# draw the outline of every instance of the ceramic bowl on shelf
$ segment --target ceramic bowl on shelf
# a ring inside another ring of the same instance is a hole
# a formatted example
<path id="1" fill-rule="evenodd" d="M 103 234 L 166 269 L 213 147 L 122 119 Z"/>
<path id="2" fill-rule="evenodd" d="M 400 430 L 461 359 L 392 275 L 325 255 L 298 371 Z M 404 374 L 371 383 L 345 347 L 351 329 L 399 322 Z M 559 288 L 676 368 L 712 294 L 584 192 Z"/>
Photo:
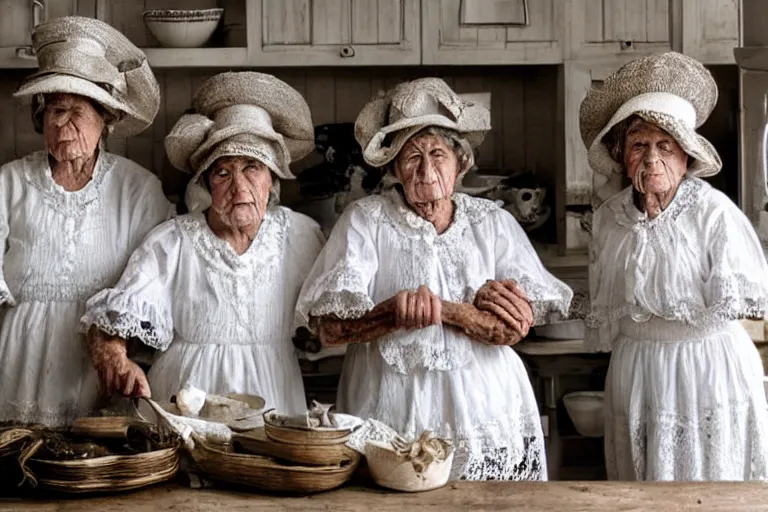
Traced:
<path id="1" fill-rule="evenodd" d="M 150 31 L 162 46 L 168 48 L 197 48 L 203 46 L 210 38 L 221 20 L 224 10 L 220 8 L 198 10 L 148 10 L 143 13 L 144 21 Z"/>
<path id="2" fill-rule="evenodd" d="M 604 434 L 604 392 L 600 391 L 581 391 L 568 393 L 564 395 L 563 400 L 566 410 L 576 429 L 579 434 L 586 437 L 602 437 Z"/>

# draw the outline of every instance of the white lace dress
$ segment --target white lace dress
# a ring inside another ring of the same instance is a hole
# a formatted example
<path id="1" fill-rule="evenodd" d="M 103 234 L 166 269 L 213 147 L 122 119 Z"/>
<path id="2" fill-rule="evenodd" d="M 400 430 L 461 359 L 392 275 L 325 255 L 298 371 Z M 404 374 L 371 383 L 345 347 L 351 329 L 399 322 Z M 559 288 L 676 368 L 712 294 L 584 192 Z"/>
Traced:
<path id="1" fill-rule="evenodd" d="M 489 346 L 474 342 L 457 330 L 437 325 L 418 330 L 398 331 L 373 342 L 348 346 L 338 393 L 338 409 L 366 419 L 372 418 L 392 427 L 405 437 L 414 440 L 425 428 L 454 441 L 457 447 L 452 479 L 547 479 L 544 441 L 537 404 L 523 363 L 511 347 Z M 445 300 L 470 303 L 481 286 L 489 279 L 516 279 L 530 297 L 539 320 L 549 311 L 567 312 L 572 290 L 546 272 L 525 234 L 511 215 L 492 202 L 460 194 L 454 194 L 455 211 L 452 225 L 440 236 L 432 225 L 406 207 L 398 191 L 392 190 L 354 202 L 342 215 L 304 285 L 296 311 L 305 325 L 310 317 L 334 314 L 341 318 L 359 318 L 376 305 L 404 289 L 415 289 L 423 283 Z"/>
<path id="2" fill-rule="evenodd" d="M 588 319 L 591 346 L 599 350 L 612 350 L 605 395 L 606 436 L 605 442 L 608 477 L 621 480 L 747 480 L 768 478 L 768 414 L 762 382 L 763 368 L 756 348 L 737 319 L 744 316 L 764 317 L 768 304 L 768 268 L 757 238 L 746 217 L 726 196 L 697 178 L 684 179 L 671 205 L 653 220 L 635 208 L 630 187 L 607 201 L 595 214 L 590 262 L 591 313 Z"/>
<path id="3" fill-rule="evenodd" d="M 42 151 L 9 163 L 0 168 L 0 274 L 0 398 L 0 420 L 59 426 L 68 423 L 78 415 L 86 414 L 97 403 L 98 387 L 79 323 L 86 299 L 99 290 L 116 282 L 131 253 L 151 229 L 171 215 L 172 207 L 163 194 L 159 180 L 148 171 L 127 159 L 101 151 L 91 181 L 80 191 L 67 192 L 53 180 L 46 153 Z"/>
<path id="4" fill-rule="evenodd" d="M 157 227 L 133 254 L 118 284 L 113 288 L 102 291 L 89 300 L 83 322 L 124 338 L 134 337 L 159 351 L 148 375 L 153 398 L 166 401 L 188 383 L 210 393 L 222 394 L 234 392 L 260 395 L 266 399 L 266 407 L 297 415 L 307 409 L 303 383 L 292 342 L 294 310 L 300 287 L 323 243 L 323 236 L 318 225 L 307 217 L 282 207 L 275 207 L 268 210 L 254 240 L 244 254 L 238 255 L 230 245 L 212 232 L 202 213 L 180 216 Z"/>

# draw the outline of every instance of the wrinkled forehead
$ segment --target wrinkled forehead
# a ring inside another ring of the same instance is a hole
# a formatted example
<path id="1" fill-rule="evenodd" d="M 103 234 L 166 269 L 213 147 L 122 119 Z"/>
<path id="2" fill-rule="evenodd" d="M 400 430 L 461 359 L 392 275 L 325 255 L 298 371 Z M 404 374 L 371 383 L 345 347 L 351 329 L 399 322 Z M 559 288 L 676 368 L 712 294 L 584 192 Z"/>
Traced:
<path id="1" fill-rule="evenodd" d="M 437 148 L 451 149 L 451 144 L 446 138 L 438 134 L 426 133 L 419 133 L 410 138 L 404 145 L 400 153 L 407 151 L 426 151 Z"/>
<path id="2" fill-rule="evenodd" d="M 91 101 L 84 97 L 78 95 L 66 93 L 53 93 L 45 95 L 45 102 L 46 106 L 69 107 L 86 104 L 91 106 Z"/>
<path id="3" fill-rule="evenodd" d="M 674 139 L 670 134 L 656 124 L 639 117 L 636 117 L 631 120 L 626 133 L 627 138 L 651 137 L 654 138 L 665 138 Z"/>
<path id="4" fill-rule="evenodd" d="M 251 166 L 264 166 L 264 163 L 257 159 L 252 157 L 240 156 L 222 156 L 215 161 L 213 165 L 213 169 L 222 169 L 233 170 L 240 169 Z"/>

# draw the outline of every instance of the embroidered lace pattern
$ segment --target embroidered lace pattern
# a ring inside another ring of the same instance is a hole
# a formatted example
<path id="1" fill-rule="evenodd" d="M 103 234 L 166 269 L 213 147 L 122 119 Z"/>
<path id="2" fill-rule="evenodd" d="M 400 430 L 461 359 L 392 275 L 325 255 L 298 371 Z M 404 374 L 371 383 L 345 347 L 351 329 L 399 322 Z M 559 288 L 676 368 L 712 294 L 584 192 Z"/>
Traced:
<path id="1" fill-rule="evenodd" d="M 37 402 L 24 402 L 4 403 L 0 405 L 0 418 L 7 418 L 12 419 L 13 425 L 41 425 L 47 427 L 59 427 L 70 424 L 76 418 L 82 414 L 78 409 L 78 404 L 71 402 L 62 403 L 57 409 L 42 409 Z M 0 427 L 2 427 L 2 421 L 0 421 Z"/>
<path id="2" fill-rule="evenodd" d="M 754 408 L 750 403 L 727 403 L 718 408 L 697 410 L 695 416 L 685 416 L 669 411 L 645 411 L 637 418 L 613 415 L 606 409 L 606 460 L 609 479 L 640 480 L 768 480 L 768 461 L 764 444 L 757 442 L 765 434 L 758 431 Z"/>

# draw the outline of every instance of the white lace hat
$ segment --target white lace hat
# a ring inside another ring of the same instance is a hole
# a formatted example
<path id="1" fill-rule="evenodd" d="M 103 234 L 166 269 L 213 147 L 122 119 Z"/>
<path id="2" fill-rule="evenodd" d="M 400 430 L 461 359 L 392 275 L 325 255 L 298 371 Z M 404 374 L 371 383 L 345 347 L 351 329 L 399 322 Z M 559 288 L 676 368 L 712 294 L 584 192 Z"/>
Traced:
<path id="1" fill-rule="evenodd" d="M 484 106 L 463 98 L 457 94 L 441 79 L 430 77 L 399 84 L 389 91 L 383 92 L 364 106 L 357 118 L 355 125 L 355 136 L 363 151 L 363 157 L 368 164 L 377 167 L 382 167 L 394 159 L 410 137 L 428 126 L 442 127 L 456 131 L 466 138 L 472 148 L 478 147 L 482 142 L 486 132 L 490 130 L 490 111 Z"/>
<path id="2" fill-rule="evenodd" d="M 617 124 L 633 115 L 637 115 L 647 121 L 655 124 L 674 137 L 683 150 L 693 159 L 689 171 L 693 176 L 705 177 L 717 174 L 722 166 L 719 155 L 711 143 L 695 132 L 706 120 L 716 105 L 718 94 L 717 86 L 710 72 L 696 60 L 676 52 L 668 52 L 637 59 L 626 64 L 605 80 L 603 84 L 589 90 L 580 107 L 580 128 L 583 141 L 588 150 L 588 161 L 594 171 L 606 175 L 623 172 L 623 165 L 612 158 L 610 150 L 603 141 L 606 134 Z"/>
<path id="3" fill-rule="evenodd" d="M 38 62 L 38 71 L 26 78 L 13 96 L 29 99 L 39 94 L 56 93 L 68 93 L 89 97 L 117 115 L 118 121 L 113 127 L 115 132 L 127 137 L 142 131 L 152 123 L 158 111 L 160 100 L 159 86 L 144 53 L 135 46 L 122 34 L 108 24 L 92 18 L 71 16 L 56 18 L 42 23 L 33 29 L 32 40 Z"/>
<path id="4" fill-rule="evenodd" d="M 264 163 L 279 177 L 285 179 L 295 179 L 288 164 L 305 156 L 314 149 L 314 129 L 309 108 L 301 94 L 284 82 L 271 75 L 255 72 L 226 72 L 214 76 L 204 82 L 193 98 L 193 112 L 182 116 L 165 139 L 165 147 L 169 160 L 174 167 L 193 174 L 193 182 L 218 158 L 225 156 L 250 156 Z"/>

